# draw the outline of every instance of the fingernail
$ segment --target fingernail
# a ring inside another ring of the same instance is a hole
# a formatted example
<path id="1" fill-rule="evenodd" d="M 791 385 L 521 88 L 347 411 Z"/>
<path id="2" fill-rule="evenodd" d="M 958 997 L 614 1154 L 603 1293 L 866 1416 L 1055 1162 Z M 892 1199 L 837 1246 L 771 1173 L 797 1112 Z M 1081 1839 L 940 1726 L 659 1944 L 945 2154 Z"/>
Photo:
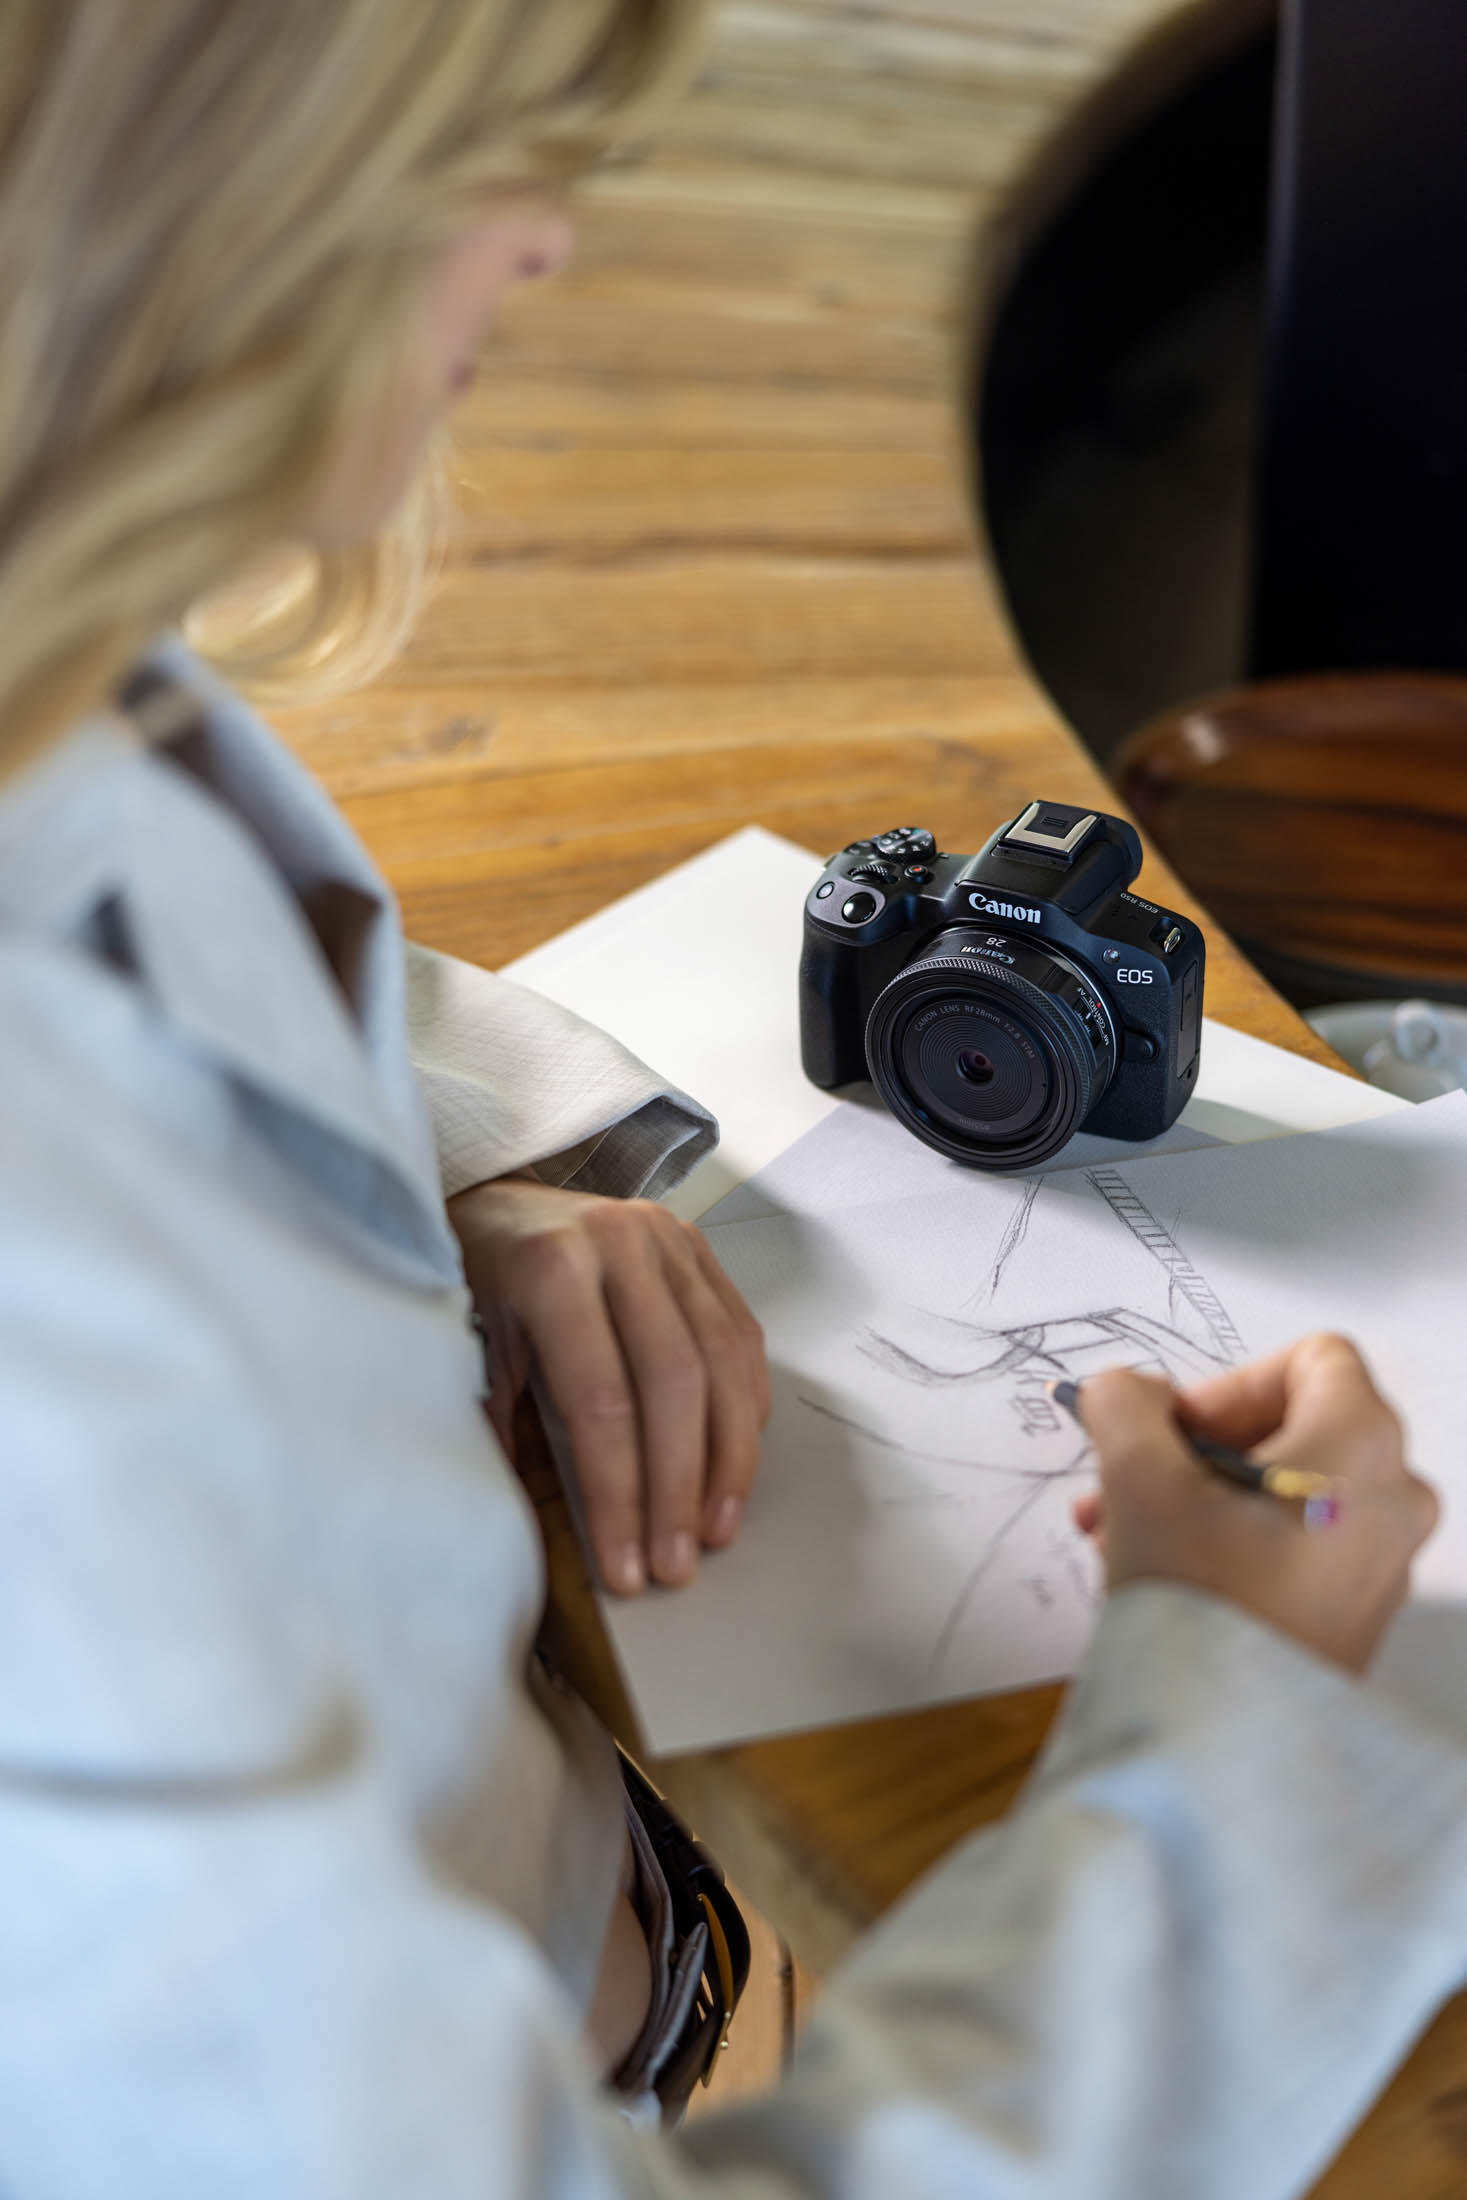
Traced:
<path id="1" fill-rule="evenodd" d="M 644 1589 L 646 1581 L 645 1569 L 641 1552 L 637 1545 L 629 1544 L 613 1555 L 608 1566 L 608 1585 L 622 1595 L 637 1595 Z"/>
<path id="2" fill-rule="evenodd" d="M 708 1532 L 710 1540 L 718 1544 L 723 1544 L 732 1540 L 736 1533 L 742 1516 L 743 1506 L 737 1497 L 729 1495 L 722 1498 L 714 1509 L 709 1524 Z"/>
<path id="3" fill-rule="evenodd" d="M 658 1539 L 653 1551 L 654 1569 L 660 1579 L 667 1583 L 687 1580 L 696 1568 L 696 1551 L 692 1536 L 685 1531 L 680 1530 Z"/>

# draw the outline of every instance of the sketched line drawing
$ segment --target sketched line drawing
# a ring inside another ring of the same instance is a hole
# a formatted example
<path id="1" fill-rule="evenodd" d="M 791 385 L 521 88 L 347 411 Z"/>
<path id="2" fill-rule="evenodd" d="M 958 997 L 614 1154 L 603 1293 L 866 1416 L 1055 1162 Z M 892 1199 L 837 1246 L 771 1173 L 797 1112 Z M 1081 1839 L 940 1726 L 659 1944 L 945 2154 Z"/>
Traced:
<path id="1" fill-rule="evenodd" d="M 797 1402 L 806 1409 L 859 1435 L 863 1440 L 902 1458 L 960 1467 L 976 1476 L 997 1476 L 1022 1483 L 1022 1492 L 987 1536 L 982 1553 L 965 1578 L 958 1596 L 951 1602 L 928 1660 L 928 1676 L 937 1679 L 982 1583 L 1002 1554 L 1006 1541 L 1051 1486 L 1080 1474 L 1087 1445 L 1078 1432 L 1071 1432 L 1070 1448 L 1073 1455 L 1067 1465 L 993 1463 L 974 1459 L 970 1454 L 954 1455 L 904 1442 L 802 1393 Z M 1059 1420 L 1046 1394 L 1043 1402 L 1058 1428 Z M 1045 1584 L 1041 1575 L 1032 1586 L 1044 1593 Z M 1060 1544 L 1051 1554 L 1059 1558 L 1064 1547 Z M 926 1502 L 936 1505 L 942 1501 L 929 1497 Z"/>
<path id="2" fill-rule="evenodd" d="M 882 1317 L 882 1326 L 865 1325 L 855 1343 L 862 1355 L 914 1386 L 931 1390 L 1011 1379 L 1017 1385 L 1043 1386 L 1062 1377 L 1078 1380 L 1101 1366 L 1116 1366 L 1115 1344 L 1134 1349 L 1124 1363 L 1176 1379 L 1195 1379 L 1231 1364 L 1231 1356 L 1217 1350 L 1211 1337 L 1199 1340 L 1171 1321 L 1161 1321 L 1123 1306 L 1007 1328 L 898 1307 Z"/>
<path id="3" fill-rule="evenodd" d="M 1055 1471 L 1046 1467 L 975 1460 L 971 1453 L 953 1454 L 907 1443 L 809 1396 L 797 1393 L 797 1403 L 824 1419 L 850 1430 L 875 1446 L 899 1456 L 959 1467 L 975 1473 L 993 1474 L 1021 1480 L 1047 1482 L 1055 1479 Z"/>
<path id="4" fill-rule="evenodd" d="M 954 1600 L 935 1643 L 929 1663 L 929 1673 L 935 1676 L 940 1673 L 983 1582 L 1002 1554 L 1005 1543 L 1044 1493 L 1042 1480 L 1016 1504 L 990 1539 L 986 1551 L 966 1579 L 958 1597 Z"/>
<path id="5" fill-rule="evenodd" d="M 1174 1233 L 1166 1229 L 1150 1211 L 1118 1169 L 1103 1168 L 1085 1172 L 1089 1184 L 1167 1273 L 1171 1297 L 1182 1296 L 1202 1318 L 1217 1344 L 1222 1359 L 1227 1365 L 1245 1356 L 1246 1348 L 1241 1336 L 1210 1285 L 1183 1252 Z"/>
<path id="6" fill-rule="evenodd" d="M 1015 1212 L 1005 1231 L 987 1282 L 969 1304 L 977 1304 L 996 1297 L 1006 1268 L 1013 1254 L 1023 1243 L 1028 1230 L 1034 1205 L 1043 1180 L 1037 1177 L 1027 1181 Z"/>
<path id="7" fill-rule="evenodd" d="M 856 1332 L 856 1351 L 901 1383 L 928 1393 L 982 1388 L 997 1403 L 1010 1430 L 1015 1416 L 1025 1457 L 1005 1466 L 892 1438 L 809 1397 L 801 1405 L 847 1427 L 866 1442 L 918 1463 L 966 1468 L 990 1490 L 1003 1479 L 1020 1486 L 1007 1501 L 997 1497 L 981 1549 L 938 1629 L 928 1671 L 937 1677 L 983 1584 L 1014 1532 L 1048 1489 L 1084 1474 L 1088 1443 L 1049 1397 L 1048 1385 L 1124 1363 L 1181 1384 L 1214 1373 L 1247 1355 L 1244 1340 L 1216 1292 L 1182 1249 L 1176 1232 L 1160 1222 L 1117 1169 L 1086 1171 L 1091 1188 L 1158 1264 L 1166 1281 L 1167 1319 L 1124 1305 L 1017 1325 L 942 1315 L 909 1306 L 894 1306 Z M 980 1300 L 992 1301 L 1027 1233 L 1042 1180 L 1030 1181 L 1005 1231 Z"/>

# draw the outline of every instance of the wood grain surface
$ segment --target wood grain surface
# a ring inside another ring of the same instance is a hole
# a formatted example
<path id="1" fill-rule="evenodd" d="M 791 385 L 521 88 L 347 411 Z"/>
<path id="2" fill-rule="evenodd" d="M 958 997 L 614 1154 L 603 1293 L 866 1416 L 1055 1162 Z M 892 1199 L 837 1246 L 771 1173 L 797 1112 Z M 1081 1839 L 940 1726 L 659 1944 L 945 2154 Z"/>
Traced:
<path id="1" fill-rule="evenodd" d="M 740 0 L 723 8 L 699 85 L 656 140 L 587 187 L 577 268 L 506 312 L 461 425 L 462 520 L 438 597 L 397 670 L 367 696 L 280 717 L 289 739 L 340 799 L 398 889 L 415 937 L 494 967 L 745 823 L 757 822 L 822 852 L 908 816 L 931 823 L 947 846 L 971 846 L 1029 797 L 1115 802 L 1019 658 L 976 522 L 966 422 L 972 340 L 1026 230 L 1112 134 L 1183 71 L 1258 18 L 1251 0 Z M 928 1864 L 1014 1797 L 1057 1700 L 1045 1691 L 660 1764 L 656 1774 L 813 1970 L 824 1969 Z M 1467 2028 L 1460 2005 L 1437 2029 L 1319 2190 L 1331 2200 L 1442 2200 L 1467 2188 Z M 558 1494 L 531 1460 L 552 1557 L 555 1652 L 622 1733 L 635 1736 Z M 1305 1028 L 1212 929 L 1208 1009 L 1262 1036 L 1323 1056 Z M 1155 861 L 1142 891 L 1186 902 Z"/>

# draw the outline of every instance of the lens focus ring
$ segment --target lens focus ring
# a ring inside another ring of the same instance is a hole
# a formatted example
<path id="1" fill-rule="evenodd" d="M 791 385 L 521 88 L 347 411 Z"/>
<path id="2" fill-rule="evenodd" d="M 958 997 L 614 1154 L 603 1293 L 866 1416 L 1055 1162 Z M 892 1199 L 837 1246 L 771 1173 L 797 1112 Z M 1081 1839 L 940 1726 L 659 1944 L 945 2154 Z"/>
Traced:
<path id="1" fill-rule="evenodd" d="M 865 1041 L 870 1074 L 889 1109 L 916 1135 L 949 1157 L 992 1170 L 1010 1172 L 1034 1168 L 1058 1152 L 1086 1119 L 1108 1086 L 1116 1061 L 1115 1032 L 1104 1000 L 1082 969 L 1058 951 L 1030 940 L 1005 939 L 1003 960 L 972 950 L 970 928 L 956 926 L 939 935 L 919 957 L 894 977 L 873 1005 Z"/>

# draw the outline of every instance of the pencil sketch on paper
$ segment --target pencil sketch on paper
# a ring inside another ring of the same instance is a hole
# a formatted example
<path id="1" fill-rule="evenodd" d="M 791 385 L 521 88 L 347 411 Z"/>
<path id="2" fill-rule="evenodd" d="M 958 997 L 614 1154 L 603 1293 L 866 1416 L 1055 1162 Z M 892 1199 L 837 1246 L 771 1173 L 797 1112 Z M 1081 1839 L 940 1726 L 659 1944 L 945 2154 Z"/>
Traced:
<path id="1" fill-rule="evenodd" d="M 1177 1383 L 1193 1382 L 1244 1357 L 1245 1342 L 1214 1289 L 1118 1170 L 1086 1171 L 1088 1185 L 1158 1265 L 1166 1292 L 1164 1315 L 1120 1304 L 1018 1325 L 897 1306 L 859 1328 L 856 1351 L 890 1378 L 919 1392 L 979 1391 L 991 1408 L 984 1421 L 1007 1432 L 992 1448 L 1010 1454 L 999 1463 L 894 1437 L 813 1398 L 801 1395 L 802 1407 L 846 1428 L 865 1444 L 912 1463 L 920 1493 L 922 1466 L 963 1470 L 974 1479 L 974 1510 L 985 1517 L 973 1564 L 940 1621 L 931 1653 L 929 1675 L 938 1678 L 982 1587 L 1021 1525 L 1046 1496 L 1086 1473 L 1087 1440 L 1050 1397 L 1049 1385 L 1059 1379 L 1081 1380 L 1102 1368 L 1129 1365 Z M 1006 1271 L 1028 1234 L 1040 1182 L 1026 1183 L 985 1282 L 968 1305 L 994 1306 Z M 1048 1537 L 1049 1557 L 1069 1573 L 1072 1586 L 1093 1600 L 1092 1576 L 1078 1562 L 1076 1532 L 1062 1522 Z M 1028 1581 L 1037 1602 L 1046 1602 L 1049 1586 L 1043 1569 Z M 932 1502 L 953 1503 L 948 1492 Z"/>
<path id="2" fill-rule="evenodd" d="M 1100 1569 L 1071 1512 L 1093 1462 L 1045 1384 L 1127 1362 L 1186 1383 L 1283 1344 L 1309 1326 L 1357 1334 L 1391 1395 L 1410 1402 L 1415 1456 L 1447 1489 L 1447 1516 L 1417 1570 L 1426 1615 L 1467 1600 L 1467 1478 L 1451 1344 L 1467 1319 L 1462 1237 L 1467 1204 L 1467 1094 L 1393 1116 L 1312 1136 L 1132 1157 L 1105 1151 L 1032 1182 L 945 1170 L 925 1183 L 871 1148 L 868 1174 L 831 1172 L 820 1142 L 708 1235 L 727 1273 L 767 1331 L 774 1406 L 743 1534 L 681 1595 L 606 1602 L 606 1618 L 653 1748 L 663 1752 L 711 1747 L 1038 1685 L 1076 1672 L 1094 1635 Z M 1460 1737 L 1463 1667 L 1431 1627 L 1397 1675 L 1408 1692 L 1423 1674 Z"/>

